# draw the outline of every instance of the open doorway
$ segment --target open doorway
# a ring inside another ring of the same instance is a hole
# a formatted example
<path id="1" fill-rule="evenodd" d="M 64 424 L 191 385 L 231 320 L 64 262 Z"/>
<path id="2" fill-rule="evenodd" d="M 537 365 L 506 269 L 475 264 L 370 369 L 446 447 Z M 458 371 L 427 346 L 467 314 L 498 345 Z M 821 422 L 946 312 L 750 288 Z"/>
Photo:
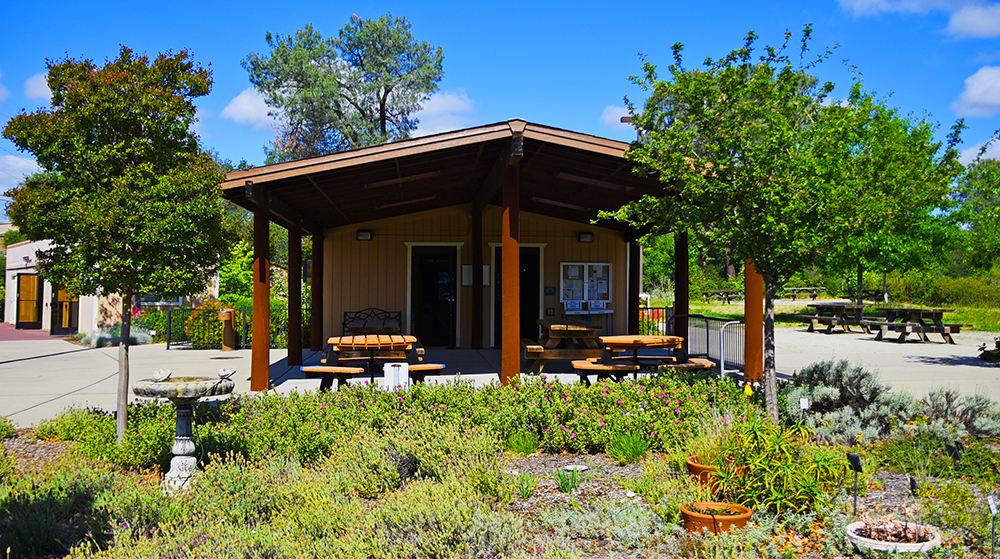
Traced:
<path id="1" fill-rule="evenodd" d="M 540 316 L 541 264 L 541 246 L 520 246 L 520 338 L 525 338 L 534 341 L 538 340 L 540 331 L 537 322 Z M 494 326 L 493 347 L 501 347 L 503 330 L 502 325 L 502 248 L 498 246 L 494 248 L 494 271 L 493 308 Z"/>
<path id="2" fill-rule="evenodd" d="M 77 296 L 70 296 L 64 289 L 58 289 L 53 293 L 51 327 L 51 335 L 68 335 L 77 333 L 79 324 L 79 302 Z"/>
<path id="3" fill-rule="evenodd" d="M 413 246 L 411 260 L 410 324 L 412 325 L 412 332 L 424 346 L 454 346 L 456 342 L 457 296 L 457 246 Z"/>

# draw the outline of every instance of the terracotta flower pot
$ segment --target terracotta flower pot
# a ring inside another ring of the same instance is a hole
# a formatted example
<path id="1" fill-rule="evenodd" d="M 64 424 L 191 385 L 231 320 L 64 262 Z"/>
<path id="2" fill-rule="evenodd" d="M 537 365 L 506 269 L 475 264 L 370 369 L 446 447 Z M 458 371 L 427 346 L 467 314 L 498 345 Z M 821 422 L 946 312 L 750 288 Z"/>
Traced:
<path id="1" fill-rule="evenodd" d="M 696 477 L 701 484 L 714 490 L 716 482 L 716 476 L 717 468 L 711 465 L 701 463 L 698 461 L 702 458 L 700 455 L 688 456 L 686 460 L 686 465 L 691 476 Z"/>
<path id="2" fill-rule="evenodd" d="M 928 552 L 938 547 L 943 543 L 939 532 L 934 526 L 910 524 L 911 529 L 925 531 L 931 536 L 928 541 L 916 543 L 892 542 L 881 541 L 862 536 L 857 533 L 865 524 L 859 521 L 846 525 L 846 537 L 860 550 L 868 549 L 883 552 L 905 553 Z"/>
<path id="3" fill-rule="evenodd" d="M 714 534 L 728 531 L 733 528 L 741 528 L 745 526 L 753 513 L 749 508 L 737 504 L 713 502 L 697 502 L 685 504 L 680 508 L 684 527 L 688 532 L 700 532 L 705 529 Z M 696 512 L 690 509 L 711 510 L 727 509 L 741 511 L 736 515 L 715 515 Z"/>

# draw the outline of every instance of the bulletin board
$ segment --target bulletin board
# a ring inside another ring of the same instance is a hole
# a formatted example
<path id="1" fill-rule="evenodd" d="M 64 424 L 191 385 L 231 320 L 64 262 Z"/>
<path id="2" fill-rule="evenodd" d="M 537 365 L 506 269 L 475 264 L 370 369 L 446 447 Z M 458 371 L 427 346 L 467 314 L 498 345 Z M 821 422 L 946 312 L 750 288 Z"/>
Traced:
<path id="1" fill-rule="evenodd" d="M 612 296 L 611 289 L 611 264 L 607 262 L 560 262 L 560 302 L 573 301 L 587 302 L 592 301 L 610 301 Z"/>

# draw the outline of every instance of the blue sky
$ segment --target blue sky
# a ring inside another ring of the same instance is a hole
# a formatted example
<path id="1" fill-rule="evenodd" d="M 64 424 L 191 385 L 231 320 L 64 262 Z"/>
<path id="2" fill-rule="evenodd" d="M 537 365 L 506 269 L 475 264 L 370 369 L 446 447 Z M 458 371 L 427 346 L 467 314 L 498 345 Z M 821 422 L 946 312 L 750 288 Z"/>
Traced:
<path id="1" fill-rule="evenodd" d="M 641 70 L 640 53 L 664 68 L 671 62 L 670 45 L 684 42 L 686 66 L 698 66 L 705 57 L 718 57 L 737 47 L 751 28 L 761 37 L 760 44 L 778 45 L 786 28 L 798 35 L 806 22 L 814 26 L 813 52 L 840 45 L 816 73 L 838 85 L 836 94 L 844 95 L 853 79 L 844 62 L 858 67 L 867 86 L 903 112 L 923 116 L 940 125 L 940 139 L 958 117 L 970 127 L 963 135 L 967 161 L 1000 125 L 1000 2 L 971 0 L 773 0 L 765 3 L 741 1 L 574 2 L 380 2 L 301 1 L 289 3 L 173 0 L 132 3 L 7 1 L 0 4 L 0 124 L 24 110 L 30 111 L 49 104 L 44 79 L 46 59 L 89 58 L 100 63 L 117 55 L 120 44 L 149 55 L 188 48 L 196 60 L 212 69 L 215 83 L 211 94 L 199 100 L 199 131 L 204 146 L 231 160 L 262 164 L 264 147 L 273 135 L 266 108 L 253 92 L 240 62 L 249 52 L 266 52 L 265 32 L 289 34 L 309 23 L 325 36 L 334 36 L 353 14 L 372 19 L 389 12 L 409 19 L 415 38 L 444 48 L 444 79 L 421 113 L 420 135 L 518 118 L 538 123 L 620 140 L 634 139 L 634 131 L 618 123 L 626 95 L 638 102 L 644 97 L 627 79 Z M 13 186 L 23 175 L 37 169 L 31 157 L 0 138 L 0 193 Z"/>

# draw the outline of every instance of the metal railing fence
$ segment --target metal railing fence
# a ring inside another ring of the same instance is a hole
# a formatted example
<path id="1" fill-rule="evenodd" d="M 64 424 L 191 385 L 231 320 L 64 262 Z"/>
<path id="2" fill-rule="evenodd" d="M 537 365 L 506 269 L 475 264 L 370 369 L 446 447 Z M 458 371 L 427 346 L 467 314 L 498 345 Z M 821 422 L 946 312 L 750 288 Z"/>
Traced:
<path id="1" fill-rule="evenodd" d="M 166 310 L 167 316 L 165 337 L 168 349 L 217 349 L 222 347 L 222 322 L 219 318 L 219 309 L 174 308 Z M 270 312 L 269 344 L 271 348 L 283 348 L 287 346 L 288 336 L 288 309 L 271 307 Z M 250 349 L 252 341 L 253 310 L 248 308 L 235 308 L 234 325 L 236 336 L 236 349 Z M 312 308 L 302 308 L 302 334 L 304 341 L 304 347 L 308 347 L 309 327 Z"/>
<path id="2" fill-rule="evenodd" d="M 685 317 L 689 320 L 686 337 L 688 356 L 693 357 L 705 357 L 718 363 L 718 369 L 721 377 L 730 372 L 742 372 L 744 368 L 744 360 L 745 324 L 741 321 L 706 316 L 698 314 L 674 315 L 670 307 L 650 307 L 640 309 L 640 334 L 649 335 L 674 335 L 674 322 L 676 318 Z"/>

